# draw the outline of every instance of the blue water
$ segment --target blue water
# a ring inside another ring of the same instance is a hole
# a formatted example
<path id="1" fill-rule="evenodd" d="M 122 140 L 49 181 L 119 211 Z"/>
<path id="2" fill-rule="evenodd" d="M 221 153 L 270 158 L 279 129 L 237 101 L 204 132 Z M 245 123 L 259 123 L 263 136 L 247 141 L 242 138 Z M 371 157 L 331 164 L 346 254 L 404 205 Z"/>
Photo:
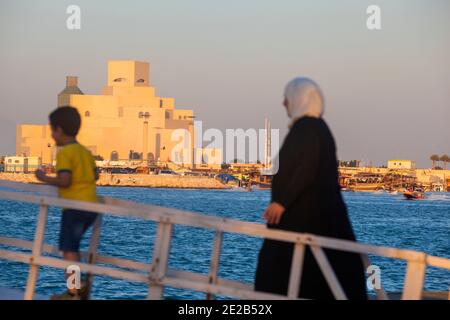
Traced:
<path id="1" fill-rule="evenodd" d="M 371 193 L 345 193 L 344 195 L 358 240 L 364 243 L 397 247 L 422 251 L 438 256 L 450 258 L 450 194 L 429 194 L 428 200 L 418 201 L 404 201 L 401 196 Z M 261 214 L 269 200 L 269 191 L 244 192 L 235 190 L 191 190 L 103 187 L 98 189 L 100 194 L 141 202 L 199 212 L 203 214 L 254 222 L 262 223 Z M 106 215 L 103 221 L 99 252 L 103 254 L 149 263 L 152 255 L 155 230 L 155 223 L 136 219 L 127 219 Z M 200 229 L 175 226 L 169 267 L 208 274 L 213 235 L 212 232 Z M 257 256 L 262 240 L 226 233 L 221 258 L 220 277 L 249 282 L 253 281 Z M 32 240 L 37 216 L 37 206 L 0 200 L 0 235 Z M 97 276 L 94 283 L 93 299 L 144 299 L 147 292 L 146 285 Z M 404 278 L 405 263 L 376 257 L 371 261 L 380 267 L 382 283 L 388 291 L 401 291 Z M 24 288 L 28 269 L 24 264 L 0 260 L 0 287 Z M 65 290 L 62 270 L 42 267 L 36 292 L 47 295 Z M 427 272 L 425 289 L 430 290 L 448 290 L 450 285 L 450 272 L 430 267 Z M 60 215 L 59 210 L 52 208 L 50 212 L 46 237 L 46 243 L 57 245 Z M 166 299 L 203 299 L 205 294 L 169 288 L 165 290 Z M 83 247 L 87 248 L 87 240 L 83 240 Z"/>

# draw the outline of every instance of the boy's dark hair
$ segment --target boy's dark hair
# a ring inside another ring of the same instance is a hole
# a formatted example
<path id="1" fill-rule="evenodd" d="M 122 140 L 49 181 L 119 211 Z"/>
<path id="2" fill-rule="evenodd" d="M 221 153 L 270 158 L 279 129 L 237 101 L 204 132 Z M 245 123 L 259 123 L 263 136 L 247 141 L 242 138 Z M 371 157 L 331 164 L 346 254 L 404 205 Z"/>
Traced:
<path id="1" fill-rule="evenodd" d="M 66 135 L 75 137 L 80 129 L 81 123 L 81 119 L 80 115 L 76 109 L 70 106 L 62 106 L 64 107 L 59 107 L 50 114 L 49 117 L 50 124 L 53 129 L 60 127 Z"/>

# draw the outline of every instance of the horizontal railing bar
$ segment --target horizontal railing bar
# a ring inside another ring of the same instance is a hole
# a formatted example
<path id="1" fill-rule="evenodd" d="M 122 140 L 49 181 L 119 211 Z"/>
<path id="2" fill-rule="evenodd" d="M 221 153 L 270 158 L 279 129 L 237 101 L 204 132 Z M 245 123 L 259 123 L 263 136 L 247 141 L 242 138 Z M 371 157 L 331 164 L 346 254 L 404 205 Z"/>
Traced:
<path id="1" fill-rule="evenodd" d="M 37 265 L 44 266 L 48 266 L 61 269 L 66 269 L 70 265 L 75 264 L 79 266 L 82 272 L 88 272 L 120 279 L 126 279 L 132 281 L 148 283 L 149 281 L 148 275 L 144 274 L 121 270 L 107 267 L 71 261 L 48 257 L 39 257 L 34 259 L 33 255 L 19 252 L 13 252 L 0 249 L 0 255 L 1 259 L 4 259 L 28 264 L 32 262 Z"/>
<path id="2" fill-rule="evenodd" d="M 110 277 L 138 282 L 148 283 L 149 279 L 147 274 L 138 273 L 134 272 L 121 270 L 113 268 L 102 266 L 83 263 L 64 260 L 48 257 L 39 257 L 33 262 L 42 266 L 48 266 L 61 269 L 66 269 L 69 265 L 73 265 L 75 264 L 80 267 L 82 272 L 88 272 L 93 273 L 97 275 L 109 276 Z"/>
<path id="3" fill-rule="evenodd" d="M 49 185 L 40 184 L 24 183 L 12 181 L 4 180 L 0 180 L 0 187 L 1 187 L 22 191 L 34 192 L 37 193 L 50 195 L 55 196 L 57 196 L 58 192 L 57 193 L 57 188 Z"/>
<path id="4" fill-rule="evenodd" d="M 27 249 L 31 250 L 33 245 L 33 241 L 31 241 L 20 239 L 5 237 L 0 237 L 0 245 L 9 246 L 25 249 Z M 59 255 L 60 254 L 59 250 L 55 247 L 50 245 L 44 244 L 43 248 L 43 252 L 48 253 Z"/>
<path id="5" fill-rule="evenodd" d="M 136 270 L 147 271 L 151 269 L 151 264 L 147 263 L 144 263 L 126 259 L 109 256 L 97 255 L 97 264 L 110 264 L 122 268 L 132 269 Z M 32 249 L 33 242 L 31 241 L 19 239 L 3 237 L 0 237 L 0 244 L 10 246 L 26 249 Z M 43 248 L 43 252 L 61 256 L 61 252 L 59 251 L 57 247 L 51 245 L 45 244 Z M 83 258 L 87 258 L 89 252 L 83 251 L 80 253 Z"/>
<path id="6" fill-rule="evenodd" d="M 116 257 L 97 255 L 97 263 L 111 264 L 118 267 L 147 272 L 151 269 L 151 264 L 143 263 L 121 258 L 116 258 Z M 168 269 L 168 275 L 173 275 L 177 277 L 184 277 L 203 282 L 208 283 L 208 276 L 187 271 L 183 271 L 174 269 Z M 31 250 L 33 242 L 31 241 L 4 237 L 0 237 L 0 245 L 5 245 L 25 249 L 29 249 Z M 252 284 L 246 283 L 220 278 L 218 280 L 218 284 L 237 287 L 244 289 L 248 289 L 252 287 Z M 44 245 L 44 252 L 61 256 L 60 252 L 56 247 L 49 245 Z M 80 252 L 83 258 L 87 256 L 88 252 Z M 7 251 L 12 253 L 11 251 Z"/>
<path id="7" fill-rule="evenodd" d="M 159 285 L 168 286 L 170 287 L 184 289 L 224 296 L 237 298 L 242 299 L 269 300 L 286 300 L 287 296 L 266 293 L 250 290 L 240 289 L 207 283 L 201 283 L 183 278 L 173 277 L 167 276 L 155 282 Z"/>
<path id="8" fill-rule="evenodd" d="M 188 280 L 200 282 L 207 284 L 209 284 L 209 279 L 207 275 L 200 274 L 192 272 L 172 269 L 169 269 L 166 274 L 169 277 L 179 278 L 183 278 Z M 233 289 L 252 290 L 253 288 L 253 284 L 236 281 L 222 278 L 218 278 L 216 284 L 219 286 L 225 286 L 235 288 Z"/>
<path id="9" fill-rule="evenodd" d="M 251 299 L 287 299 L 283 296 L 261 293 L 252 291 L 253 287 L 252 285 L 230 280 L 218 279 L 217 285 L 212 285 L 208 283 L 208 277 L 205 275 L 201 275 L 189 272 L 176 270 L 169 270 L 166 277 L 161 280 L 153 282 L 163 285 L 171 286 L 175 288 L 186 289 L 240 298 Z M 83 272 L 90 272 L 99 275 L 139 282 L 148 283 L 152 282 L 148 275 L 118 270 L 112 268 L 82 263 L 77 263 Z M 40 257 L 34 260 L 35 265 L 48 266 L 61 269 L 65 269 L 75 262 L 46 257 Z M 25 263 L 29 263 L 33 259 L 31 254 L 0 250 L 0 256 L 4 259 Z M 181 279 L 182 283 L 178 283 Z"/>
<path id="10" fill-rule="evenodd" d="M 288 231 L 269 229 L 263 225 L 249 222 L 239 221 L 203 215 L 196 213 L 187 212 L 175 209 L 148 205 L 125 206 L 75 201 L 49 197 L 21 194 L 14 192 L 0 191 L 0 198 L 46 205 L 70 208 L 97 212 L 102 214 L 106 213 L 114 215 L 140 218 L 148 220 L 169 222 L 175 224 L 180 224 L 194 227 L 203 228 L 232 233 L 237 233 L 255 237 L 261 237 L 275 240 L 313 245 L 317 245 L 325 248 L 360 253 L 372 254 L 386 257 L 413 261 L 415 260 L 420 261 L 424 255 L 420 252 L 409 250 L 384 247 L 377 247 L 345 240 L 329 238 L 306 234 L 302 234 Z M 450 270 L 450 259 L 449 264 L 445 268 Z M 119 199 L 118 203 L 123 202 Z"/>
<path id="11" fill-rule="evenodd" d="M 439 257 L 427 255 L 426 259 L 426 263 L 430 266 L 446 269 L 450 269 L 450 259 Z"/>
<path id="12" fill-rule="evenodd" d="M 422 297 L 424 298 L 433 299 L 446 300 L 450 300 L 450 292 L 446 291 L 438 291 L 434 292 L 430 291 L 423 291 L 422 293 Z"/>
<path id="13" fill-rule="evenodd" d="M 252 291 L 253 285 L 231 280 L 219 278 L 216 285 L 209 284 L 207 275 L 203 275 L 191 272 L 171 269 L 167 273 L 165 278 L 158 283 L 182 289 L 190 289 L 196 291 L 206 292 L 220 295 L 246 299 L 286 299 L 286 296 L 281 296 L 262 293 Z M 122 279 L 123 278 L 133 281 L 148 283 L 150 279 L 144 274 L 141 275 L 130 272 L 125 272 L 126 276 L 119 270 L 105 267 L 95 266 L 87 264 L 79 264 L 83 270 L 97 274 L 109 276 Z M 13 252 L 5 250 L 0 250 L 0 255 L 2 259 L 10 260 L 25 263 L 29 263 L 33 255 L 19 252 Z M 43 257 L 38 259 L 35 263 L 63 269 L 74 262 L 50 258 Z M 118 271 L 123 274 L 110 274 L 110 271 Z M 184 281 L 180 285 L 177 281 L 181 279 Z M 446 294 L 444 292 L 441 296 Z"/>
<path id="14" fill-rule="evenodd" d="M 24 264 L 29 264 L 32 257 L 32 255 L 27 253 L 17 252 L 0 249 L 0 255 L 1 259 L 12 261 L 26 263 Z"/>
<path id="15" fill-rule="evenodd" d="M 151 264 L 143 263 L 116 257 L 97 255 L 97 263 L 111 264 L 118 267 L 137 270 L 139 271 L 148 272 L 151 268 Z M 176 277 L 184 277 L 189 279 L 206 283 L 209 283 L 209 279 L 207 275 L 198 274 L 193 272 L 179 270 L 173 269 L 169 269 L 167 273 L 168 275 L 172 275 Z M 32 241 L 23 240 L 4 237 L 0 237 L 0 244 L 26 249 L 32 249 Z M 217 284 L 221 285 L 250 290 L 253 286 L 252 284 L 239 282 L 237 281 L 219 278 Z M 44 253 L 50 253 L 61 256 L 60 252 L 56 247 L 49 245 L 44 245 Z M 87 257 L 88 252 L 80 252 L 83 258 Z"/>

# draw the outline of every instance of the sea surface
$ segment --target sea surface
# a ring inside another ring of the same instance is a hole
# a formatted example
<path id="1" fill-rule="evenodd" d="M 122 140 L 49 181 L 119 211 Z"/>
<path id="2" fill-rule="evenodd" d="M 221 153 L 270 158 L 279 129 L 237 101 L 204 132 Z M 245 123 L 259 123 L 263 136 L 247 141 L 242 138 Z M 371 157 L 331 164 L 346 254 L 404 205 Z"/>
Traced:
<path id="1" fill-rule="evenodd" d="M 382 193 L 343 193 L 355 232 L 359 241 L 363 243 L 417 250 L 437 256 L 450 258 L 450 193 L 430 193 L 425 201 L 405 201 L 402 196 Z M 246 192 L 238 189 L 228 190 L 161 189 L 114 187 L 100 187 L 100 194 L 138 202 L 164 206 L 198 212 L 202 214 L 254 222 L 263 223 L 261 215 L 270 198 L 270 192 L 261 190 Z M 156 228 L 154 223 L 138 219 L 122 218 L 106 215 L 103 221 L 99 253 L 149 263 L 151 259 Z M 175 226 L 170 258 L 170 268 L 199 272 L 204 274 L 208 273 L 213 237 L 212 231 L 180 226 Z M 262 242 L 261 239 L 225 233 L 220 268 L 220 277 L 247 282 L 253 282 L 257 256 Z M 0 236 L 12 237 L 32 240 L 38 211 L 38 206 L 9 201 L 0 200 Z M 146 285 L 96 275 L 92 299 L 145 299 L 147 292 Z M 380 267 L 382 283 L 389 292 L 397 292 L 402 290 L 405 270 L 405 263 L 384 258 L 372 257 L 372 263 Z M 24 289 L 27 277 L 28 265 L 4 260 L 0 258 L 0 287 Z M 37 292 L 46 295 L 64 291 L 63 270 L 43 267 L 39 275 Z M 428 267 L 426 278 L 425 290 L 449 290 L 450 282 L 450 272 Z M 46 243 L 57 245 L 59 229 L 60 211 L 53 207 L 50 211 L 46 236 Z M 203 299 L 205 294 L 172 288 L 166 288 L 165 299 Z M 86 238 L 83 242 L 83 248 L 88 247 Z"/>

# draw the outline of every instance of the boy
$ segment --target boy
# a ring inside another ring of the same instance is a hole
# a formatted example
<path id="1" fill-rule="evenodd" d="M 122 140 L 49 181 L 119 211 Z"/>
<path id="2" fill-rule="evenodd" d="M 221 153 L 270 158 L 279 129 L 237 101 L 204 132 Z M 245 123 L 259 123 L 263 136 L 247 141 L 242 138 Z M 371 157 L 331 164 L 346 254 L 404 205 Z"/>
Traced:
<path id="1" fill-rule="evenodd" d="M 47 176 L 42 170 L 35 171 L 37 179 L 45 183 L 59 187 L 58 188 L 59 197 L 65 199 L 92 202 L 97 202 L 96 187 L 96 181 L 98 177 L 93 156 L 88 150 L 76 141 L 76 137 L 81 125 L 81 118 L 78 112 L 75 108 L 68 106 L 56 108 L 49 116 L 52 136 L 59 148 L 56 159 L 56 177 Z M 81 238 L 86 231 L 94 222 L 97 217 L 96 213 L 70 209 L 63 209 L 62 214 L 59 242 L 59 248 L 63 253 L 64 259 L 76 262 L 80 261 L 80 256 L 79 249 Z M 74 300 L 85 299 L 86 288 L 79 289 L 68 289 L 65 293 L 58 295 L 54 295 L 51 299 Z"/>

